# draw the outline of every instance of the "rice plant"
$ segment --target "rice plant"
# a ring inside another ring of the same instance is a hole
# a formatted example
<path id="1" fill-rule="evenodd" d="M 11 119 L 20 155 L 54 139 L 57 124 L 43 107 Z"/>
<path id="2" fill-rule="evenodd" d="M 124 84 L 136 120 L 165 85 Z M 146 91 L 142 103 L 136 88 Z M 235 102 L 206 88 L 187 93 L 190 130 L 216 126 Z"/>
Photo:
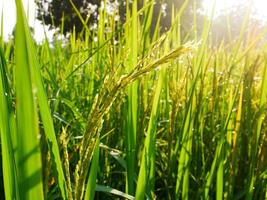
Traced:
<path id="1" fill-rule="evenodd" d="M 247 31 L 250 26 L 248 17 L 244 19 L 240 33 L 234 40 L 214 44 L 212 37 L 212 19 L 205 17 L 201 30 L 197 26 L 197 10 L 193 10 L 195 24 L 187 35 L 182 34 L 181 25 L 183 15 L 190 1 L 185 1 L 179 10 L 172 9 L 172 24 L 169 30 L 161 31 L 162 12 L 158 17 L 151 33 L 155 0 L 144 1 L 143 8 L 138 8 L 138 0 L 126 1 L 126 20 L 121 22 L 116 19 L 116 12 L 111 15 L 105 10 L 106 0 L 99 10 L 98 28 L 90 29 L 74 2 L 70 2 L 85 27 L 79 35 L 74 31 L 62 41 L 56 34 L 52 46 L 47 38 L 40 44 L 34 43 L 21 0 L 16 0 L 17 23 L 14 41 L 5 42 L 0 36 L 0 98 L 1 180 L 4 193 L 0 193 L 0 199 L 12 200 L 61 199 L 71 200 L 94 199 L 230 199 L 267 199 L 267 123 L 266 119 L 267 93 L 267 57 L 266 28 L 259 33 Z"/>

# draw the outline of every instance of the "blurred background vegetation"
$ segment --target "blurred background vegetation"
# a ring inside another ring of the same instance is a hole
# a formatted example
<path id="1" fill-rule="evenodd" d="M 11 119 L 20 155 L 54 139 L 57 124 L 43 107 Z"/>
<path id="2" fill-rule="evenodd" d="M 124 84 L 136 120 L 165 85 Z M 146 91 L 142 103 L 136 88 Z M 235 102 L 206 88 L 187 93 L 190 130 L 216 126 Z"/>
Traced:
<path id="1" fill-rule="evenodd" d="M 66 35 L 74 30 L 77 33 L 84 33 L 84 23 L 87 24 L 90 29 L 97 29 L 98 12 L 98 8 L 102 6 L 103 8 L 103 1 L 95 0 L 37 0 L 36 3 L 38 7 L 37 12 L 37 18 L 50 27 L 50 29 L 60 29 L 62 34 Z M 253 17 L 252 8 L 249 0 L 244 0 L 241 4 L 239 3 L 220 13 L 216 13 L 213 20 L 212 39 L 218 43 L 219 43 L 223 40 L 226 42 L 233 39 L 238 36 L 241 29 L 242 24 L 248 13 L 250 13 L 250 25 L 247 29 L 251 30 L 252 29 L 256 32 L 260 32 L 266 24 L 262 21 Z M 203 26 L 204 18 L 208 16 L 203 7 L 203 0 L 189 0 L 180 22 L 183 39 L 194 38 L 194 25 L 196 23 L 199 34 Z M 171 25 L 171 16 L 172 10 L 179 11 L 184 1 L 182 0 L 156 0 L 154 7 L 153 17 L 151 31 L 153 33 L 160 11 L 163 11 L 163 17 L 161 20 L 161 32 L 166 31 Z M 117 21 L 122 24 L 125 20 L 126 7 L 125 9 L 126 1 L 111 0 L 107 2 L 107 14 L 112 15 L 116 15 Z M 138 7 L 141 9 L 145 0 L 138 0 Z"/>

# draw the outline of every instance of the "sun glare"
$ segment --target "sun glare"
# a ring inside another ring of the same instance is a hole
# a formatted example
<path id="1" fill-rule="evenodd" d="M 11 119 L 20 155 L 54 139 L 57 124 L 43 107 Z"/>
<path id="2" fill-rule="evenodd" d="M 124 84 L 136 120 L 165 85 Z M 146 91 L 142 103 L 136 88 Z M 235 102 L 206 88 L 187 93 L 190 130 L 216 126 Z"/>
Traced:
<path id="1" fill-rule="evenodd" d="M 253 17 L 254 17 L 264 22 L 267 22 L 267 0 L 251 0 L 251 4 L 253 13 Z M 221 1 L 222 0 L 217 0 L 215 3 L 214 11 L 214 15 L 217 16 L 232 8 L 233 7 L 237 7 L 241 5 L 246 1 L 249 2 L 246 0 L 234 0 L 236 1 L 231 0 L 227 0 Z M 203 8 L 205 12 L 210 14 L 212 11 L 214 5 L 214 1 L 208 0 L 204 0 L 203 3 Z"/>
<path id="2" fill-rule="evenodd" d="M 267 1 L 265 0 L 255 0 L 255 5 L 256 13 L 260 19 L 261 19 L 266 22 L 267 20 Z"/>

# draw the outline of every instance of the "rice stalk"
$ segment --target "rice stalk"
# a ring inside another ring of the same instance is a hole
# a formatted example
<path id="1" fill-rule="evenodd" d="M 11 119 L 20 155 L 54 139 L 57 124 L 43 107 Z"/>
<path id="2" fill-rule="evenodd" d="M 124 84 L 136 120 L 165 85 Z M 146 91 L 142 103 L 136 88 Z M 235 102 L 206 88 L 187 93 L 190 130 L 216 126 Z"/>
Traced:
<path id="1" fill-rule="evenodd" d="M 94 100 L 93 106 L 88 119 L 86 131 L 82 140 L 80 148 L 80 158 L 75 171 L 76 180 L 75 181 L 75 199 L 82 199 L 83 195 L 83 190 L 86 177 L 88 170 L 89 164 L 91 160 L 93 152 L 95 148 L 95 144 L 96 140 L 99 136 L 103 122 L 103 116 L 108 113 L 109 109 L 119 93 L 126 87 L 140 77 L 160 66 L 172 60 L 177 58 L 186 53 L 191 51 L 193 45 L 189 44 L 181 46 L 151 63 L 150 63 L 143 67 L 139 64 L 129 73 L 121 77 L 114 83 L 109 81 L 108 77 L 107 77 L 101 90 Z"/>

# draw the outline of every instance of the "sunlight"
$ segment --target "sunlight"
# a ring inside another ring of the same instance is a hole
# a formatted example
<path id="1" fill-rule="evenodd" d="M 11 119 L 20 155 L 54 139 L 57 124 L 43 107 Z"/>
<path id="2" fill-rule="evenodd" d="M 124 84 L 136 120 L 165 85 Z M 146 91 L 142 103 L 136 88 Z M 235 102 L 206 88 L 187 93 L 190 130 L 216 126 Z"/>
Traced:
<path id="1" fill-rule="evenodd" d="M 266 13 L 267 5 L 267 1 L 265 0 L 255 0 L 255 11 L 256 17 L 258 17 L 262 20 L 266 22 L 267 20 L 267 11 Z"/>
<path id="2" fill-rule="evenodd" d="M 219 15 L 232 8 L 233 7 L 237 7 L 238 9 L 238 6 L 244 4 L 244 2 L 249 2 L 251 1 L 243 0 L 238 0 L 234 1 L 230 0 L 225 0 L 223 1 L 217 0 L 215 6 L 214 15 L 215 17 Z M 253 17 L 254 17 L 264 22 L 266 22 L 267 20 L 267 11 L 266 13 L 267 5 L 267 1 L 265 0 L 252 0 L 252 4 Z M 210 15 L 212 11 L 213 5 L 212 1 L 210 0 L 203 0 L 203 7 L 204 11 Z"/>

